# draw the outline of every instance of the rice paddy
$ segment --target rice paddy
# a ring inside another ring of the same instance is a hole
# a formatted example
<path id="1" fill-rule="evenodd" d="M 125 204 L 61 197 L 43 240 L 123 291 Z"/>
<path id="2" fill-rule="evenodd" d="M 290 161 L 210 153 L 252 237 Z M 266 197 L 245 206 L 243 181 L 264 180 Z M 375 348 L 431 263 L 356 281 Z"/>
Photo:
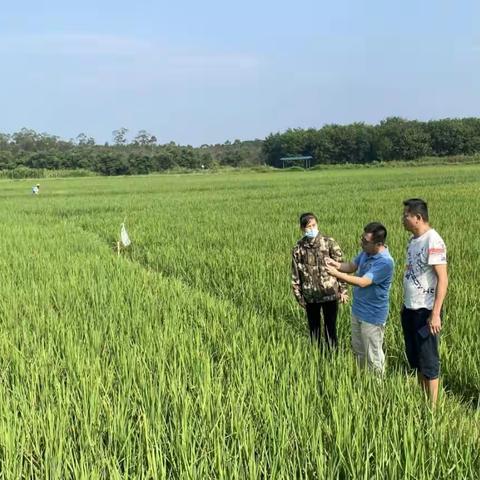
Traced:
<path id="1" fill-rule="evenodd" d="M 31 181 L 0 181 L 0 323 L 0 478 L 151 479 L 319 478 L 409 479 L 478 478 L 480 467 L 480 361 L 479 336 L 480 166 L 453 166 L 292 172 L 64 179 L 42 180 L 40 196 L 30 195 Z M 349 259 L 359 251 L 358 239 L 365 224 L 378 219 L 388 227 L 388 244 L 396 266 L 386 338 L 387 371 L 384 380 L 357 370 L 349 346 L 350 305 L 341 306 L 338 322 L 340 349 L 331 356 L 310 344 L 304 312 L 296 304 L 290 290 L 290 253 L 300 234 L 297 223 L 300 212 L 315 211 L 321 231 L 336 238 Z M 428 201 L 432 223 L 447 243 L 450 279 L 441 344 L 442 390 L 436 412 L 431 412 L 406 363 L 399 317 L 402 300 L 402 277 L 408 233 L 401 226 L 402 200 L 418 196 Z M 133 244 L 118 256 L 114 247 L 124 218 Z"/>

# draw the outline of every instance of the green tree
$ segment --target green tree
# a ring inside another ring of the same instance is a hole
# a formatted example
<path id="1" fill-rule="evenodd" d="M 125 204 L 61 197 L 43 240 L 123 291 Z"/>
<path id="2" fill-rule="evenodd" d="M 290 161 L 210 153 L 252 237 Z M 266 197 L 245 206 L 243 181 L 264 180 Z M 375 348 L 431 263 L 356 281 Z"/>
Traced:
<path id="1" fill-rule="evenodd" d="M 122 127 L 112 132 L 113 139 L 114 145 L 119 146 L 126 145 L 127 141 L 126 136 L 128 132 L 128 128 Z"/>
<path id="2" fill-rule="evenodd" d="M 412 160 L 432 153 L 430 142 L 431 142 L 430 136 L 425 123 L 416 121 L 410 121 L 397 117 L 391 117 L 382 121 L 375 129 L 374 156 L 380 160 Z"/>
<path id="3" fill-rule="evenodd" d="M 156 136 L 149 133 L 145 130 L 140 130 L 134 138 L 132 144 L 138 146 L 152 146 L 156 144 L 157 140 Z"/>

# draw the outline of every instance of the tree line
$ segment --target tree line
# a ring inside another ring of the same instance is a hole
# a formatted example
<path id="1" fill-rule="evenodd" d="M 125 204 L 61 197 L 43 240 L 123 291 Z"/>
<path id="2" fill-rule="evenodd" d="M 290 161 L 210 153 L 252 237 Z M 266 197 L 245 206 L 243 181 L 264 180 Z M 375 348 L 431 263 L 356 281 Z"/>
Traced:
<path id="1" fill-rule="evenodd" d="M 12 134 L 0 133 L 0 171 L 12 170 L 12 177 L 27 176 L 29 170 L 35 171 L 40 169 L 57 170 L 88 170 L 104 175 L 122 175 L 145 174 L 175 169 L 210 169 L 223 166 L 240 167 L 263 164 L 262 140 L 244 141 L 236 140 L 232 142 L 227 141 L 223 144 L 205 145 L 197 147 L 178 145 L 173 142 L 166 144 L 158 144 L 155 136 L 142 129 L 131 141 L 127 141 L 127 128 L 112 131 L 112 143 L 97 144 L 93 138 L 81 133 L 74 139 L 66 141 L 56 136 L 45 133 L 39 133 L 30 129 L 24 128 Z"/>
<path id="2" fill-rule="evenodd" d="M 377 161 L 412 160 L 427 156 L 441 157 L 459 155 L 470 155 L 480 152 L 480 118 L 474 118 L 430 120 L 426 122 L 405 120 L 397 117 L 386 118 L 375 126 L 362 123 L 355 123 L 348 125 L 327 125 L 319 129 L 290 129 L 283 133 L 270 134 L 264 141 L 262 150 L 267 164 L 276 167 L 282 167 L 281 157 L 298 156 L 312 156 L 312 164 L 365 164 Z"/>
<path id="3" fill-rule="evenodd" d="M 0 133 L 0 171 L 10 171 L 13 177 L 20 177 L 28 172 L 40 169 L 57 170 L 84 170 L 106 175 L 120 175 L 143 174 L 175 169 L 210 169 L 223 166 L 238 167 L 265 165 L 282 167 L 281 158 L 292 156 L 312 156 L 312 164 L 365 164 L 376 161 L 411 160 L 426 156 L 437 156 L 470 155 L 480 152 L 480 119 L 474 118 L 431 120 L 426 122 L 413 121 L 391 116 L 376 125 L 357 123 L 346 125 L 326 125 L 319 129 L 289 129 L 282 133 L 272 133 L 263 140 L 235 141 L 197 147 L 178 145 L 173 142 L 166 144 L 159 144 L 155 135 L 141 129 L 132 139 L 128 141 L 128 129 L 122 128 L 112 131 L 112 143 L 97 144 L 94 138 L 83 133 L 68 141 L 56 136 L 24 128 L 12 134 Z"/>

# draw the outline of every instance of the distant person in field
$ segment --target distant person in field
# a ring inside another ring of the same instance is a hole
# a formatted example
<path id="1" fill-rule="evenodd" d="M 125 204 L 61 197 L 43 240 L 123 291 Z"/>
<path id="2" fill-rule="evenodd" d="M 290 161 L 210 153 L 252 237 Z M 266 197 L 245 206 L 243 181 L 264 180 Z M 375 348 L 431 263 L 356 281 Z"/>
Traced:
<path id="1" fill-rule="evenodd" d="M 320 346 L 321 339 L 321 316 L 323 312 L 323 320 L 325 340 L 328 347 L 333 348 L 337 346 L 336 324 L 339 300 L 343 303 L 348 302 L 347 288 L 346 284 L 341 282 L 327 273 L 325 260 L 328 256 L 338 261 L 342 261 L 343 255 L 339 246 L 333 238 L 326 236 L 319 232 L 317 217 L 312 213 L 303 213 L 299 220 L 302 237 L 296 244 L 292 252 L 292 286 L 294 295 L 300 306 L 306 310 L 311 339 L 317 341 Z"/>
<path id="2" fill-rule="evenodd" d="M 394 262 L 385 243 L 387 235 L 387 230 L 381 223 L 373 222 L 365 226 L 360 238 L 362 250 L 351 262 L 342 263 L 335 259 L 326 259 L 328 273 L 339 280 L 354 286 L 351 323 L 352 347 L 358 363 L 362 368 L 367 366 L 377 373 L 383 374 L 385 366 L 385 357 L 383 349 L 384 332 L 389 310 L 389 293 L 394 271 Z M 352 275 L 355 271 L 357 275 Z"/>
<path id="3" fill-rule="evenodd" d="M 38 195 L 40 190 L 40 184 L 37 184 L 32 187 L 32 194 L 34 195 Z"/>
<path id="4" fill-rule="evenodd" d="M 442 307 L 447 291 L 448 283 L 446 246 L 443 240 L 435 230 L 430 227 L 427 203 L 421 199 L 408 199 L 403 202 L 403 227 L 412 234 L 407 246 L 406 267 L 404 278 L 404 304 L 401 316 L 407 358 L 411 367 L 417 371 L 419 381 L 434 407 L 437 401 L 440 367 L 438 346 L 440 332 L 442 328 Z"/>

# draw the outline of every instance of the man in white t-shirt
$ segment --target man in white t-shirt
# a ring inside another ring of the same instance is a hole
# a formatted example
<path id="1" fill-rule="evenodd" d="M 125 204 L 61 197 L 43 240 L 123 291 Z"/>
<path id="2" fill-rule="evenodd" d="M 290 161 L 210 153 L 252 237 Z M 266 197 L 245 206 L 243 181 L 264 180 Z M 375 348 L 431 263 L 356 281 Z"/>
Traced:
<path id="1" fill-rule="evenodd" d="M 434 406 L 436 402 L 438 393 L 438 381 L 440 370 L 438 348 L 439 334 L 442 327 L 441 322 L 441 314 L 443 302 L 446 295 L 448 283 L 446 246 L 439 234 L 429 225 L 428 209 L 426 202 L 420 199 L 410 199 L 404 201 L 403 224 L 406 230 L 413 234 L 409 241 L 407 249 L 407 261 L 404 279 L 404 306 L 402 310 L 402 324 L 405 342 L 406 354 L 411 367 L 417 370 L 419 380 Z"/>

